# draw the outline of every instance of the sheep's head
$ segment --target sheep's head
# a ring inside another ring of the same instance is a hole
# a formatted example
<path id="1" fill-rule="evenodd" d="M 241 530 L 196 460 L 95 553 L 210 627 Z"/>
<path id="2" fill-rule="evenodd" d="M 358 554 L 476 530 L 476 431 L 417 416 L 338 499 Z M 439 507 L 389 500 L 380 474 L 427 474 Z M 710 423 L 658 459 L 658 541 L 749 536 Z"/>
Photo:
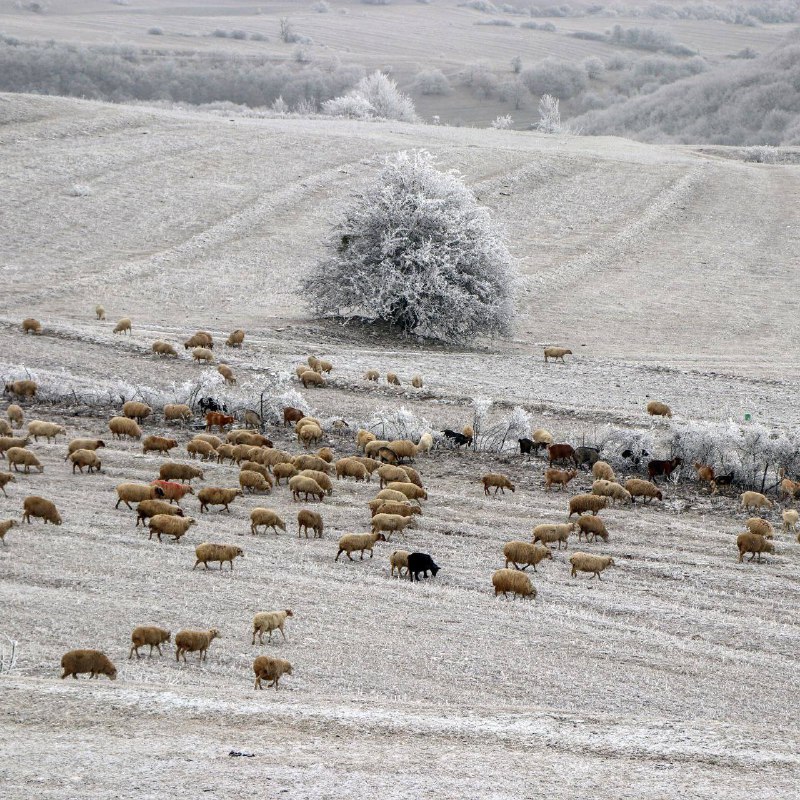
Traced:
<path id="1" fill-rule="evenodd" d="M 208 631 L 209 635 L 209 639 L 212 640 L 215 638 L 221 638 L 221 635 L 218 629 L 214 628 L 213 628 Z"/>
<path id="2" fill-rule="evenodd" d="M 294 616 L 292 610 L 290 609 L 285 609 L 285 612 L 284 612 L 287 617 L 292 617 Z"/>

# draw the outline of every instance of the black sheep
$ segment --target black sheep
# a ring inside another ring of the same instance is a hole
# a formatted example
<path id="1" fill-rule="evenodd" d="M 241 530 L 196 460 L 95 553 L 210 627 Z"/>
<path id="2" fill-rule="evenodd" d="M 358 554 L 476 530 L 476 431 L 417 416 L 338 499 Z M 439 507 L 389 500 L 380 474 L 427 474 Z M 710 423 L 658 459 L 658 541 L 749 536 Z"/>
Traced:
<path id="1" fill-rule="evenodd" d="M 415 552 L 408 555 L 408 573 L 411 581 L 420 580 L 419 574 L 422 573 L 424 577 L 428 577 L 428 572 L 430 572 L 434 578 L 440 569 L 434 562 L 430 555 L 418 552 Z"/>

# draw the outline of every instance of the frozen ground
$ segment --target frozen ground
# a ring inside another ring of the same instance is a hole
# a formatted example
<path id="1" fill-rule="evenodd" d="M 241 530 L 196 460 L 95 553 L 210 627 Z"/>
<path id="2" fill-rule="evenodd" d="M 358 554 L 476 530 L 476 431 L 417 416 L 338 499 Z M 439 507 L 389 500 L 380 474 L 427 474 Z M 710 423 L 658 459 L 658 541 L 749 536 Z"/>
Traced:
<path id="1" fill-rule="evenodd" d="M 108 443 L 101 476 L 71 476 L 63 441 L 33 445 L 46 473 L 19 478 L 0 499 L 0 518 L 18 517 L 24 495 L 37 492 L 56 499 L 65 524 L 14 528 L 0 552 L 1 631 L 21 642 L 17 670 L 0 680 L 3 795 L 26 797 L 159 797 L 167 794 L 314 797 L 460 797 L 758 798 L 794 797 L 799 776 L 796 671 L 800 616 L 800 545 L 778 533 L 775 554 L 763 565 L 737 564 L 735 540 L 744 519 L 730 496 L 710 499 L 685 482 L 669 490 L 665 506 L 605 511 L 611 541 L 582 547 L 614 555 L 618 565 L 600 582 L 569 578 L 568 559 L 576 540 L 532 576 L 539 593 L 535 605 L 494 600 L 489 585 L 506 540 L 529 537 L 533 523 L 564 518 L 567 498 L 542 491 L 542 463 L 458 452 L 417 461 L 431 496 L 419 525 L 399 545 L 432 553 L 443 569 L 436 581 L 418 587 L 388 578 L 388 555 L 396 544 L 379 545 L 372 562 L 333 564 L 339 534 L 366 528 L 373 487 L 342 483 L 322 505 L 327 531 L 323 541 L 296 540 L 295 507 L 284 487 L 204 516 L 180 544 L 148 542 L 128 511 L 113 510 L 115 484 L 153 478 L 161 459 L 129 444 Z M 483 131 L 284 120 L 263 121 L 5 95 L 0 98 L 2 277 L 0 332 L 3 378 L 21 364 L 69 385 L 131 383 L 167 392 L 202 372 L 185 358 L 166 364 L 147 354 L 155 337 L 180 343 L 192 330 L 248 329 L 245 349 L 225 355 L 248 387 L 292 368 L 311 351 L 337 365 L 330 388 L 304 393 L 319 414 L 364 420 L 375 408 L 405 405 L 440 428 L 469 422 L 468 398 L 478 395 L 526 407 L 561 439 L 588 438 L 605 422 L 646 428 L 645 395 L 666 399 L 684 419 L 755 418 L 796 427 L 797 249 L 796 170 L 707 157 L 688 148 L 655 148 L 614 139 L 561 139 Z M 292 290 L 298 276 L 323 252 L 321 236 L 346 195 L 376 173 L 375 155 L 422 144 L 460 170 L 506 226 L 526 282 L 515 339 L 461 352 L 428 349 L 310 320 Z M 143 623 L 221 628 L 206 665 L 177 665 L 170 646 L 162 658 L 127 661 L 129 632 Z M 61 653 L 78 645 L 104 649 L 120 668 L 117 682 L 58 681 Z M 65 423 L 69 436 L 105 434 L 110 408 L 88 413 L 42 403 L 25 413 Z M 194 545 L 207 540 L 237 542 L 247 551 L 232 573 L 191 571 Z M 252 692 L 251 661 L 260 652 L 278 653 L 296 666 L 279 691 Z M 249 645 L 253 612 L 291 606 L 288 644 Z M 372 367 L 426 378 L 424 393 L 367 386 L 358 376 Z M 273 506 L 290 523 L 287 534 L 250 537 L 248 515 L 255 505 Z M 508 472 L 518 484 L 516 494 L 485 499 L 477 479 L 489 469 Z M 541 362 L 542 343 L 569 344 L 576 355 L 566 366 Z M 211 465 L 206 484 L 236 485 L 235 468 Z M 44 336 L 23 338 L 17 325 L 28 314 L 43 320 Z M 128 314 L 135 324 L 131 339 L 112 336 L 113 321 Z M 296 449 L 287 432 L 271 430 L 278 445 Z M 350 437 L 333 438 L 337 454 L 352 451 Z M 104 303 L 110 321 L 93 321 L 94 303 Z M 166 430 L 159 418 L 145 425 L 148 433 Z M 199 518 L 197 501 L 188 496 L 186 510 Z"/>

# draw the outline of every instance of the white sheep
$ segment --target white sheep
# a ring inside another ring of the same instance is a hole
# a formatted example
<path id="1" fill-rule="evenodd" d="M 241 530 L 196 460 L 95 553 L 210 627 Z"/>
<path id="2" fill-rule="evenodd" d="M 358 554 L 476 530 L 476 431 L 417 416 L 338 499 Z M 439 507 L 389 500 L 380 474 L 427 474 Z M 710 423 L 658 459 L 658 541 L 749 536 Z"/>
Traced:
<path id="1" fill-rule="evenodd" d="M 272 631 L 279 630 L 283 637 L 284 641 L 288 641 L 284 629 L 284 624 L 287 618 L 294 616 L 291 609 L 258 613 L 254 616 L 253 623 L 253 631 L 251 644 L 255 644 L 256 634 L 259 636 L 259 643 L 263 645 L 263 633 L 269 633 L 268 642 L 271 641 Z"/>

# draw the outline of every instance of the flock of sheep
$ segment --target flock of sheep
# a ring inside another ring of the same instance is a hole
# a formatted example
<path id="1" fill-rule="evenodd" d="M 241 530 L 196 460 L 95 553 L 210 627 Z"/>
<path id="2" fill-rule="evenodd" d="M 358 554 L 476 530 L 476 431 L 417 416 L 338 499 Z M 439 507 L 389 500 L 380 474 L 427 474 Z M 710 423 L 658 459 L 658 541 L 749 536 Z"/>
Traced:
<path id="1" fill-rule="evenodd" d="M 291 406 L 283 409 L 282 427 L 293 426 L 301 453 L 277 449 L 261 428 L 235 428 L 236 418 L 218 410 L 205 413 L 205 430 L 186 442 L 186 453 L 191 462 L 163 461 L 151 483 L 123 482 L 116 487 L 117 503 L 136 513 L 136 526 L 148 527 L 149 539 L 167 537 L 179 542 L 199 520 L 186 514 L 181 502 L 195 494 L 201 515 L 216 507 L 230 513 L 229 506 L 244 495 L 270 495 L 284 483 L 295 502 L 312 500 L 321 505 L 334 492 L 334 478 L 368 485 L 376 478 L 380 488 L 367 504 L 371 515 L 370 532 L 341 535 L 334 560 L 373 557 L 375 545 L 414 527 L 428 497 L 421 475 L 409 462 L 430 453 L 441 440 L 458 447 L 473 447 L 476 435 L 470 425 L 458 431 L 426 432 L 417 440 L 379 440 L 373 432 L 359 428 L 347 454 L 337 459 L 320 421 Z M 569 536 L 577 532 L 579 543 L 609 542 L 609 532 L 599 514 L 606 507 L 664 500 L 656 479 L 667 479 L 681 464 L 680 459 L 648 462 L 648 480 L 634 477 L 619 483 L 612 467 L 595 449 L 554 442 L 551 433 L 540 428 L 518 443 L 522 455 L 543 451 L 549 463 L 543 474 L 545 491 L 566 490 L 582 465 L 589 465 L 593 479 L 591 491 L 570 497 L 566 521 L 535 525 L 531 541 L 513 540 L 503 546 L 505 565 L 490 576 L 495 595 L 535 599 L 537 593 L 526 570 L 554 557 L 552 546 L 569 548 Z M 63 426 L 43 420 L 29 420 L 25 437 L 13 433 L 25 424 L 22 403 L 36 398 L 36 382 L 25 379 L 4 385 L 14 401 L 0 420 L 0 455 L 6 458 L 10 471 L 0 473 L 0 490 L 33 470 L 44 471 L 44 465 L 29 447 L 31 439 L 53 441 L 67 433 Z M 143 455 L 153 453 L 167 457 L 180 446 L 175 437 L 143 433 L 142 426 L 155 415 L 146 403 L 128 401 L 107 424 L 113 439 L 141 441 Z M 737 539 L 740 562 L 749 553 L 751 561 L 773 551 L 774 530 L 769 520 L 752 516 Z M 62 657 L 63 678 L 85 673 L 116 678 L 116 668 L 107 656 L 98 650 L 72 650 Z M 413 582 L 429 575 L 435 577 L 440 568 L 428 553 L 395 549 L 389 555 L 390 575 L 406 576 Z M 86 437 L 70 440 L 64 460 L 71 462 L 72 473 L 101 471 L 104 440 Z M 243 548 L 228 543 L 202 542 L 195 547 L 194 569 L 216 563 L 234 570 L 234 560 L 244 556 Z M 202 662 L 219 631 L 211 630 L 181 630 L 175 635 L 176 661 L 195 651 Z M 277 686 L 281 675 L 292 675 L 292 665 L 285 659 L 259 655 L 254 661 L 255 688 Z M 30 494 L 22 501 L 22 522 L 37 519 L 60 526 L 62 519 L 53 500 Z M 611 556 L 577 550 L 569 558 L 572 578 L 583 572 L 597 577 L 615 562 Z M 156 626 L 137 626 L 131 634 L 130 659 L 145 645 L 161 654 L 161 644 L 171 641 L 171 632 Z M 291 609 L 256 613 L 251 643 L 278 630 L 286 641 L 285 624 Z M 287 522 L 273 509 L 259 505 L 250 511 L 250 533 L 287 531 Z M 295 372 L 304 386 L 323 386 L 334 365 L 312 355 Z M 238 487 L 206 486 L 195 491 L 193 484 L 227 461 L 239 467 Z M 297 515 L 297 537 L 323 538 L 325 525 L 321 512 L 302 507 Z M 213 337 L 200 331 L 185 341 L 185 348 L 204 361 L 213 359 Z M 485 495 L 516 491 L 509 476 L 491 472 L 480 479 Z M 188 405 L 174 404 L 163 407 L 164 422 L 188 423 L 195 416 Z M 774 503 L 762 494 L 749 491 L 740 495 L 742 509 L 771 509 Z M 717 480 L 711 465 L 694 464 L 699 479 L 718 492 Z M 793 501 L 800 492 L 800 484 L 782 476 L 781 493 Z M 783 510 L 783 530 L 797 533 L 798 511 Z M 647 409 L 652 416 L 672 416 L 668 405 L 653 401 Z M 178 355 L 171 344 L 159 341 L 151 349 L 159 356 Z M 546 348 L 545 359 L 561 360 L 571 352 L 564 348 Z M 242 347 L 245 333 L 237 329 L 226 340 L 229 347 Z M 41 324 L 28 318 L 22 324 L 23 333 L 41 333 Z M 17 524 L 14 519 L 0 520 L 0 541 Z M 129 318 L 116 325 L 114 332 L 131 332 Z M 347 422 L 333 423 L 337 434 L 347 434 Z M 370 369 L 364 379 L 378 380 L 378 372 Z M 400 383 L 395 373 L 387 374 L 388 383 Z M 415 375 L 411 385 L 422 388 L 422 378 Z M 225 364 L 225 380 L 236 381 Z M 97 319 L 105 319 L 104 309 L 96 307 Z M 565 461 L 569 470 L 554 466 Z"/>

